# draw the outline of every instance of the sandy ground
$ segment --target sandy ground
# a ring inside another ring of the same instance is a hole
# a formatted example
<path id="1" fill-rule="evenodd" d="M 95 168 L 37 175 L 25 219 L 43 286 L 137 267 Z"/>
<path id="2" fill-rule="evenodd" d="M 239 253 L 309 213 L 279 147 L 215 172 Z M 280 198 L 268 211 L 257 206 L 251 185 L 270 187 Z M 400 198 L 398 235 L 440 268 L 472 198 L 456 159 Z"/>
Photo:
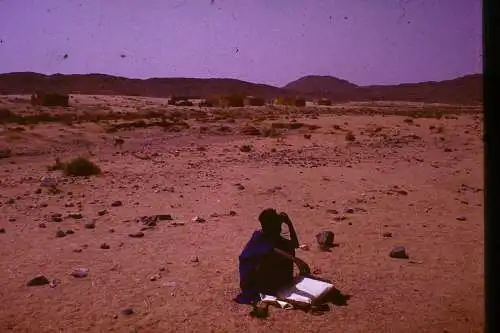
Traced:
<path id="1" fill-rule="evenodd" d="M 481 114 L 460 113 L 465 107 L 430 105 L 424 107 L 458 109 L 456 116 L 408 119 L 406 115 L 383 115 L 387 109 L 411 112 L 425 106 L 407 103 L 369 104 L 316 109 L 258 108 L 238 110 L 190 110 L 194 115 L 185 120 L 191 127 L 177 132 L 154 127 L 105 133 L 114 121 L 0 126 L 0 147 L 12 149 L 11 157 L 0 159 L 0 227 L 6 231 L 0 235 L 0 332 L 405 332 L 482 332 L 484 327 L 483 306 L 483 183 Z M 318 317 L 301 311 L 272 308 L 266 320 L 250 318 L 250 308 L 231 301 L 238 294 L 238 256 L 253 230 L 259 227 L 257 216 L 262 209 L 270 207 L 289 213 L 302 243 L 310 245 L 311 250 L 297 252 L 321 277 L 332 280 L 336 288 L 350 297 L 345 306 L 330 305 L 330 311 Z M 72 108 L 57 112 L 136 111 L 146 109 L 167 109 L 165 100 L 121 97 L 76 96 Z M 46 171 L 56 157 L 66 160 L 79 155 L 87 156 L 101 167 L 104 174 L 87 178 L 68 178 L 60 171 Z M 243 135 L 237 129 L 250 124 L 261 126 L 275 122 L 290 123 L 294 121 L 319 126 L 316 130 L 306 126 L 284 132 L 279 138 Z M 2 106 L 20 114 L 33 114 L 49 108 L 31 108 L 24 97 L 1 97 Z M 174 221 L 161 221 L 141 238 L 128 237 L 143 227 L 140 216 L 171 213 Z M 330 253 L 316 250 L 315 233 L 325 230 L 334 231 L 337 245 Z M 38 191 L 43 176 L 54 177 L 60 192 Z M 27 286 L 28 281 L 39 274 L 59 283 L 55 286 Z M 390 259 L 389 252 L 397 245 L 406 246 L 410 259 Z M 371 107 L 377 114 L 342 114 L 342 110 Z M 75 278 L 69 274 L 76 268 L 89 268 L 88 277 Z M 122 148 L 112 146 L 112 138 L 118 135 L 126 140 Z M 70 229 L 75 232 L 58 239 L 55 231 Z M 357 140 L 346 141 L 346 131 L 352 131 Z M 251 152 L 240 152 L 240 145 L 252 145 Z M 62 222 L 52 222 L 52 214 L 62 214 Z M 207 220 L 203 223 L 192 222 L 195 215 Z M 133 308 L 132 315 L 121 314 L 124 308 Z M 83 225 L 95 221 L 95 229 L 87 229 Z M 67 217 L 73 213 L 81 213 L 82 219 Z M 101 249 L 102 243 L 107 243 L 110 249 Z M 111 205 L 119 199 L 121 206 Z"/>

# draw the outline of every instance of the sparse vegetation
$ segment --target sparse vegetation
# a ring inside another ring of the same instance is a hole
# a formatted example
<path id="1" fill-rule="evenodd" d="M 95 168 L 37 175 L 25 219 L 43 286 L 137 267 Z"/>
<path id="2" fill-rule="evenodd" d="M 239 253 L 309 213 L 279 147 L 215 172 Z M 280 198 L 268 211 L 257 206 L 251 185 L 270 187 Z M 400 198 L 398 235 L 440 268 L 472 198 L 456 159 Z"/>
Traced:
<path id="1" fill-rule="evenodd" d="M 71 176 L 87 176 L 96 175 L 101 173 L 101 168 L 88 159 L 84 157 L 77 157 L 66 164 L 64 170 L 66 175 Z"/>

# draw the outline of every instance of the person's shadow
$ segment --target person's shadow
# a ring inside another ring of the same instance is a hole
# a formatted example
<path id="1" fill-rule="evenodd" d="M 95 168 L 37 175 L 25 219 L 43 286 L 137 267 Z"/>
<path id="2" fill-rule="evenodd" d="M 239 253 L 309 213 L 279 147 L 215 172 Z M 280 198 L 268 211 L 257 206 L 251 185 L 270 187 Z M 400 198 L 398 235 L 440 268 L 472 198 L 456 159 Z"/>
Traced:
<path id="1" fill-rule="evenodd" d="M 323 297 L 319 303 L 312 305 L 308 308 L 306 312 L 308 312 L 314 315 L 321 315 L 327 312 L 331 312 L 330 303 L 334 306 L 348 306 L 348 301 L 352 296 L 347 294 L 343 294 L 340 290 L 334 288 Z"/>

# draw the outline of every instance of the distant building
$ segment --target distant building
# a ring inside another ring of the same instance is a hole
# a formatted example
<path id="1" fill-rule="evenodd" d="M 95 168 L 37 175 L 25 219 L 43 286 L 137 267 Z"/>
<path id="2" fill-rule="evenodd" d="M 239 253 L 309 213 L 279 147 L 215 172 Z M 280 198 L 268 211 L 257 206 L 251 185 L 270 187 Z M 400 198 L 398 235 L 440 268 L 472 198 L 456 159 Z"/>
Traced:
<path id="1" fill-rule="evenodd" d="M 69 96 L 66 94 L 52 93 L 48 93 L 38 91 L 31 95 L 31 99 L 30 101 L 32 105 L 45 106 L 60 106 L 69 107 Z"/>

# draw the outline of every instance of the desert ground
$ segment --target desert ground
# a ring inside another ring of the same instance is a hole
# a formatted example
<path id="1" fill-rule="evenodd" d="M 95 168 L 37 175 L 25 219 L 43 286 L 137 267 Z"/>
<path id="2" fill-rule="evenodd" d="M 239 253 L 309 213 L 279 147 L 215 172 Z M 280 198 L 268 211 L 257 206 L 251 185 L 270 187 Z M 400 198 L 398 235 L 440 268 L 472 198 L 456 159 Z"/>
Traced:
<path id="1" fill-rule="evenodd" d="M 72 95 L 69 108 L 32 107 L 27 96 L 0 96 L 0 229 L 0 332 L 419 332 L 482 332 L 484 327 L 483 306 L 483 223 L 482 106 L 387 102 L 337 104 L 330 107 L 280 107 L 208 108 L 167 106 L 166 99 L 116 96 Z M 258 214 L 268 206 L 289 213 L 302 244 L 309 244 L 309 250 L 298 250 L 296 255 L 306 261 L 317 276 L 331 280 L 347 300 L 345 305 L 329 304 L 330 310 L 318 316 L 305 311 L 271 308 L 267 320 L 249 317 L 250 307 L 232 301 L 239 291 L 238 256 L 254 230 L 259 228 Z M 79 156 L 87 157 L 101 168 L 102 174 L 88 177 L 69 177 L 60 170 L 48 171 L 58 157 L 63 163 Z M 334 231 L 336 246 L 329 253 L 317 250 L 315 234 L 327 230 Z M 388 256 L 394 246 L 405 246 L 409 259 L 399 259 Z M 28 286 L 29 281 L 42 274 L 51 284 Z M 85 277 L 73 277 L 72 272 L 79 268 L 89 269 Z M 123 138 L 123 146 L 113 145 L 115 137 Z M 154 222 L 155 215 L 172 215 Z M 142 229 L 143 237 L 129 237 Z"/>

